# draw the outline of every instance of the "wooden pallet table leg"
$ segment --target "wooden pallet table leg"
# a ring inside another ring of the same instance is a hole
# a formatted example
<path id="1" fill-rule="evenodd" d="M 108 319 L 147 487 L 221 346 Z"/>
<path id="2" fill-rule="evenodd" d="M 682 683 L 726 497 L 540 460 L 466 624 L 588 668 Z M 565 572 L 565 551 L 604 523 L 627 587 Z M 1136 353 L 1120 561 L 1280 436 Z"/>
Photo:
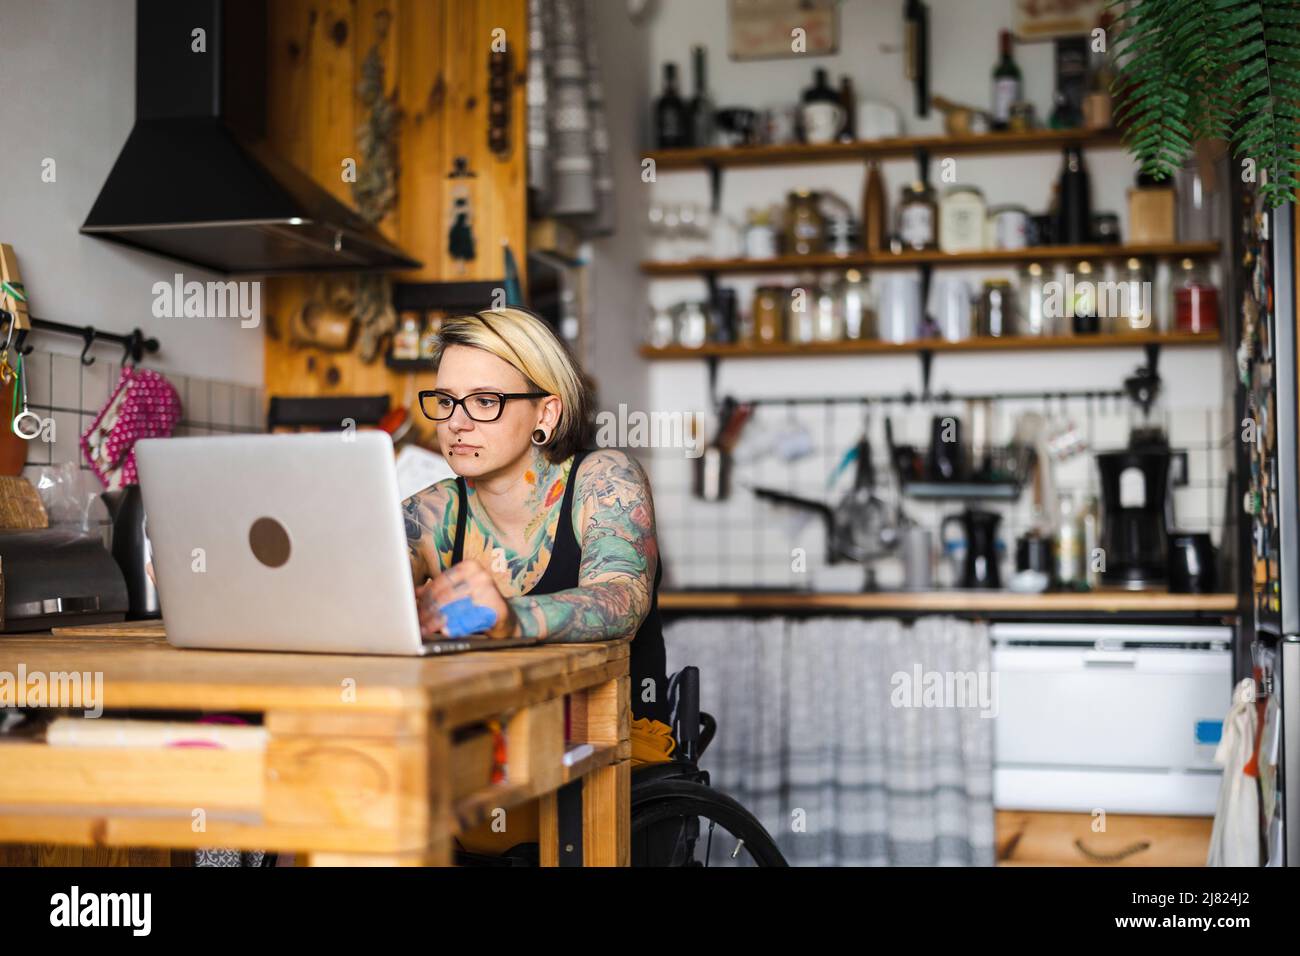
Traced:
<path id="1" fill-rule="evenodd" d="M 584 866 L 630 866 L 630 782 L 631 760 L 622 761 L 597 769 L 583 779 L 583 844 Z"/>

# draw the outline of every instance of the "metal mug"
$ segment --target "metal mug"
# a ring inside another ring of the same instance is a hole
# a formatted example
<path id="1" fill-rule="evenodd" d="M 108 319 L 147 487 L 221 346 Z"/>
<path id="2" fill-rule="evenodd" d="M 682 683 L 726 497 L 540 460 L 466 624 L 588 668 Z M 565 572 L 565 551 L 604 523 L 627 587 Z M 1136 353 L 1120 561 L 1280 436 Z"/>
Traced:
<path id="1" fill-rule="evenodd" d="M 910 591 L 922 591 L 931 589 L 933 585 L 934 562 L 933 555 L 933 535 L 930 530 L 919 525 L 911 525 L 903 529 L 901 539 L 901 555 L 904 577 L 903 588 Z"/>

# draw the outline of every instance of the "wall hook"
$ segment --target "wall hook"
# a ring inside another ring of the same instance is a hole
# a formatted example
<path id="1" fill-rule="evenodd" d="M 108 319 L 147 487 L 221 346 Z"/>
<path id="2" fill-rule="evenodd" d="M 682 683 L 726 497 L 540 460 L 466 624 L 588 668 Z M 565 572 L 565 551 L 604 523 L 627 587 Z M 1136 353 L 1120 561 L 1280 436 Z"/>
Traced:
<path id="1" fill-rule="evenodd" d="M 92 327 L 88 326 L 82 332 L 84 343 L 80 358 L 80 361 L 83 366 L 90 366 L 95 362 L 95 358 L 88 354 L 91 347 L 96 339 L 96 330 Z"/>

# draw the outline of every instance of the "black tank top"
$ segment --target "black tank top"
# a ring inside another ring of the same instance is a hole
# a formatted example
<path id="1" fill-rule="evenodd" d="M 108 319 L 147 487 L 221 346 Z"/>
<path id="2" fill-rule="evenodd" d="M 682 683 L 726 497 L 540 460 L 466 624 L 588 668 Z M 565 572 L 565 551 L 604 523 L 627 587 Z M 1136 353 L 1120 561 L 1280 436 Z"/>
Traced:
<path id="1" fill-rule="evenodd" d="M 649 612 L 637 631 L 630 648 L 631 708 L 634 718 L 648 717 L 669 724 L 667 700 L 666 655 L 657 600 L 663 565 L 657 562 Z M 572 503 L 578 468 L 588 452 L 579 450 L 574 456 L 563 498 L 554 547 L 542 577 L 524 596 L 535 596 L 549 594 L 578 587 L 581 551 L 572 527 Z M 462 561 L 468 506 L 466 481 L 458 476 L 459 506 L 452 559 L 453 564 Z M 654 701 L 646 702 L 643 698 L 646 678 L 653 680 Z"/>

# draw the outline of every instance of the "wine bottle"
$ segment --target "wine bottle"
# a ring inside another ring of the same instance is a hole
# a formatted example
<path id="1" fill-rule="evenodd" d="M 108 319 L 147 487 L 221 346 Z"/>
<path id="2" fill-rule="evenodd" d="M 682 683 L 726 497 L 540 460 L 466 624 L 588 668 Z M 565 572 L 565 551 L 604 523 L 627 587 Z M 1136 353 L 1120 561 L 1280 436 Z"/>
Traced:
<path id="1" fill-rule="evenodd" d="M 857 136 L 856 124 L 857 100 L 851 78 L 846 75 L 841 78 L 839 94 L 840 104 L 845 112 L 845 120 L 839 138 L 841 142 L 852 142 L 856 140 Z"/>
<path id="2" fill-rule="evenodd" d="M 1006 129 L 1010 120 L 1012 105 L 1021 100 L 1022 74 L 1012 55 L 1012 36 L 1010 31 L 1004 30 L 1000 34 L 1000 58 L 993 71 L 992 78 L 992 124 L 995 129 Z"/>
<path id="3" fill-rule="evenodd" d="M 715 119 L 715 109 L 714 104 L 707 90 L 706 63 L 706 47 L 702 45 L 693 46 L 694 72 L 694 94 L 689 107 L 692 146 L 707 147 L 714 145 Z"/>
<path id="4" fill-rule="evenodd" d="M 656 138 L 658 148 L 663 149 L 682 148 L 690 145 L 689 117 L 686 105 L 677 91 L 677 68 L 675 63 L 665 63 L 664 68 L 664 91 L 656 102 L 655 111 Z"/>

